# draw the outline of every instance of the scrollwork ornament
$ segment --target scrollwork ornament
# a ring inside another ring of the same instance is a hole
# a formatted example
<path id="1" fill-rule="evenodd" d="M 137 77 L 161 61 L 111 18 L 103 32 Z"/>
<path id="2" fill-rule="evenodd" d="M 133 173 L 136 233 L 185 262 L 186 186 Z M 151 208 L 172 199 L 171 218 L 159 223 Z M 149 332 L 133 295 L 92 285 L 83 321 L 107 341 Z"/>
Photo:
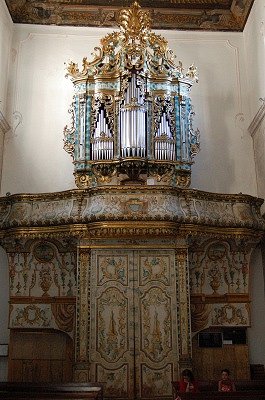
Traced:
<path id="1" fill-rule="evenodd" d="M 176 178 L 176 186 L 182 188 L 187 188 L 189 187 L 191 182 L 191 178 L 190 173 L 186 173 L 184 174 L 178 173 L 177 177 Z"/>
<path id="2" fill-rule="evenodd" d="M 196 131 L 194 131 L 193 126 L 193 119 L 195 114 L 193 106 L 191 105 L 189 117 L 189 128 L 190 148 L 190 154 L 191 158 L 193 158 L 199 153 L 200 149 L 200 132 L 198 128 Z"/>
<path id="3" fill-rule="evenodd" d="M 91 187 L 92 183 L 92 179 L 90 175 L 88 173 L 82 172 L 76 172 L 74 173 L 76 186 L 80 189 L 85 189 Z"/>
<path id="4" fill-rule="evenodd" d="M 74 158 L 75 144 L 75 130 L 76 132 L 75 123 L 75 114 L 74 103 L 72 103 L 68 111 L 71 115 L 71 126 L 69 129 L 67 125 L 64 127 L 64 132 L 63 130 L 64 137 L 63 142 L 64 140 L 64 147 L 63 145 L 64 150 L 72 156 L 72 158 Z"/>
<path id="5" fill-rule="evenodd" d="M 103 163 L 101 164 L 96 164 L 92 166 L 92 172 L 93 172 L 95 176 L 97 181 L 101 183 L 107 183 L 111 182 L 112 176 L 113 178 L 116 174 L 117 176 L 117 168 L 115 164 L 107 164 Z"/>
<path id="6" fill-rule="evenodd" d="M 93 96 L 92 107 L 92 112 L 91 116 L 93 122 L 91 123 L 93 131 L 96 127 L 97 119 L 96 115 L 98 114 L 100 107 L 103 107 L 106 113 L 107 121 L 109 125 L 111 132 L 113 132 L 114 124 L 114 105 L 113 96 L 99 92 L 101 93 L 97 93 Z"/>
<path id="7" fill-rule="evenodd" d="M 157 181 L 160 182 L 170 183 L 172 179 L 174 172 L 174 166 L 167 164 L 156 164 L 152 163 L 154 164 L 149 164 L 148 168 L 148 172 L 149 176 L 155 177 Z"/>

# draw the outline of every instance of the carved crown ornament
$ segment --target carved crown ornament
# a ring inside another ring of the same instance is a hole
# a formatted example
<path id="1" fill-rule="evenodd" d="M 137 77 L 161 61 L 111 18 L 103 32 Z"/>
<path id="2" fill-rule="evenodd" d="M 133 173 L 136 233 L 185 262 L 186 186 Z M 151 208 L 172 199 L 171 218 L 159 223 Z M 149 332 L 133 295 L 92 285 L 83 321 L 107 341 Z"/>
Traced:
<path id="1" fill-rule="evenodd" d="M 117 16 L 119 31 L 111 33 L 101 39 L 100 46 L 95 48 L 93 61 L 88 61 L 87 57 L 83 58 L 82 70 L 75 62 L 70 62 L 67 68 L 67 76 L 70 76 L 75 88 L 74 98 L 70 110 L 72 117 L 72 126 L 64 128 L 64 148 L 73 158 L 75 180 L 78 188 L 85 188 L 108 185 L 153 185 L 159 184 L 184 188 L 190 185 L 191 166 L 199 149 L 199 131 L 193 129 L 193 119 L 194 113 L 189 93 L 194 82 L 198 82 L 196 66 L 192 65 L 185 71 L 181 61 L 176 65 L 174 53 L 169 49 L 167 40 L 151 31 L 150 27 L 151 21 L 150 12 L 142 10 L 136 1 L 130 8 L 122 9 Z"/>

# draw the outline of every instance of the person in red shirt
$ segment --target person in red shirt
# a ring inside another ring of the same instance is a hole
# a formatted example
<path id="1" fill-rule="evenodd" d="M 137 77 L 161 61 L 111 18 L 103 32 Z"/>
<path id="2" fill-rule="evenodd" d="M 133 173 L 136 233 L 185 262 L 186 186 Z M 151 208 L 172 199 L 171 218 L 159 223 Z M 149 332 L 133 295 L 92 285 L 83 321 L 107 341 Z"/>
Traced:
<path id="1" fill-rule="evenodd" d="M 230 371 L 227 369 L 223 369 L 221 372 L 221 380 L 219 380 L 218 385 L 218 391 L 223 392 L 234 392 L 236 391 L 234 382 L 230 379 Z"/>
<path id="2" fill-rule="evenodd" d="M 194 378 L 194 376 L 192 372 L 188 369 L 186 369 L 182 371 L 182 378 L 179 383 L 179 392 L 198 392 L 198 385 Z"/>

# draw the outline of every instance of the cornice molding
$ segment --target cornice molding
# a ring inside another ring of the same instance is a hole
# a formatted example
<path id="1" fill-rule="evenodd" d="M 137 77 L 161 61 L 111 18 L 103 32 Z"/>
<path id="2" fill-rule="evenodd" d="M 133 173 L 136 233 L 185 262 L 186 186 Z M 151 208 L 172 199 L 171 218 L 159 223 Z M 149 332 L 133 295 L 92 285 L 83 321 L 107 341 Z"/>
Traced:
<path id="1" fill-rule="evenodd" d="M 251 136 L 254 137 L 255 134 L 259 128 L 265 116 L 265 98 L 260 98 L 261 103 L 262 103 L 258 111 L 254 117 L 251 123 L 248 128 L 248 130 Z"/>

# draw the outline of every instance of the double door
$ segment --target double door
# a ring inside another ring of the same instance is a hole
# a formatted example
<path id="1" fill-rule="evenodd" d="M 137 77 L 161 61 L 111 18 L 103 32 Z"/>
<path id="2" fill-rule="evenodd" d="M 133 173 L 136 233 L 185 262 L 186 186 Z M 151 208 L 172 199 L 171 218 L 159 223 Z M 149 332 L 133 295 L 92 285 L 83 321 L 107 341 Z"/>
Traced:
<path id="1" fill-rule="evenodd" d="M 90 318 L 89 355 L 90 377 L 92 381 L 105 382 L 105 398 L 125 399 L 172 398 L 171 382 L 178 374 L 178 353 L 176 287 L 175 259 L 173 250 L 128 250 L 112 249 L 110 250 L 92 250 L 91 257 L 90 298 Z"/>

